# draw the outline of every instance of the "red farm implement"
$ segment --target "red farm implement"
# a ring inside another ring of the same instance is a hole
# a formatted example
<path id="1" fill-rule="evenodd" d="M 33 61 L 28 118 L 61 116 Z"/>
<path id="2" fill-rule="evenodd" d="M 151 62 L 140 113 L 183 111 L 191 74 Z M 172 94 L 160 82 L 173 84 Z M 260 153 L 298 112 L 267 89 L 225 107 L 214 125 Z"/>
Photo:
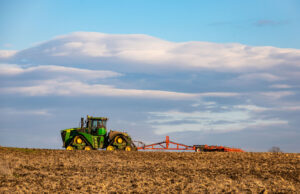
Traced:
<path id="1" fill-rule="evenodd" d="M 190 150 L 198 152 L 244 152 L 242 149 L 225 147 L 223 146 L 216 146 L 200 145 L 196 145 L 190 146 L 175 142 L 171 141 L 170 142 L 169 136 L 166 136 L 166 140 L 161 142 L 146 145 L 142 142 L 137 142 L 137 149 L 140 150 L 180 150 L 184 151 L 186 150 Z"/>

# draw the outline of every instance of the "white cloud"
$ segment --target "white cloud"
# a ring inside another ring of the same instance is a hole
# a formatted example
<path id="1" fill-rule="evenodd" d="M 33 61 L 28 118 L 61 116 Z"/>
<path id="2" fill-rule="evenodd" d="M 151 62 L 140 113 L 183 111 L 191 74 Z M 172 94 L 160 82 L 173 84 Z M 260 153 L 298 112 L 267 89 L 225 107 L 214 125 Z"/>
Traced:
<path id="1" fill-rule="evenodd" d="M 257 71 L 276 67 L 289 66 L 299 66 L 300 51 L 296 49 L 286 49 L 271 47 L 255 47 L 234 43 L 223 44 L 206 42 L 183 42 L 179 43 L 166 41 L 150 36 L 138 34 L 123 35 L 117 34 L 107 34 L 92 32 L 77 32 L 71 34 L 60 36 L 31 48 L 20 51 L 14 55 L 12 54 L 2 54 L 4 57 L 17 62 L 24 61 L 35 64 L 44 64 L 46 60 L 52 64 L 75 63 L 91 63 L 96 64 L 101 68 L 110 68 L 115 70 L 121 67 L 123 71 L 143 71 L 163 69 L 170 71 L 193 70 L 197 70 L 208 69 L 216 71 L 228 71 L 232 72 Z M 276 78 L 265 74 L 267 75 L 259 75 L 263 78 L 272 79 Z"/>
<path id="2" fill-rule="evenodd" d="M 23 73 L 24 71 L 19 65 L 11 64 L 0 64 L 0 75 L 3 76 L 13 76 Z"/>
<path id="3" fill-rule="evenodd" d="M 91 96 L 99 96 L 132 97 L 155 98 L 167 98 L 178 99 L 193 98 L 197 95 L 192 94 L 173 92 L 154 90 L 148 90 L 126 89 L 119 89 L 109 85 L 95 84 L 89 84 L 78 81 L 62 82 L 54 80 L 48 80 L 35 85 L 22 87 L 18 87 L 4 88 L 3 91 L 10 93 L 19 93 L 24 95 L 35 96 L 55 95 L 64 96 L 80 96 L 84 95 Z"/>
<path id="4" fill-rule="evenodd" d="M 104 96 L 123 97 L 146 98 L 154 98 L 179 100 L 192 99 L 198 99 L 202 97 L 221 97 L 225 98 L 239 96 L 240 94 L 232 92 L 213 92 L 191 93 L 187 93 L 159 90 L 133 89 L 129 88 L 125 89 L 121 89 L 111 85 L 96 83 L 92 80 L 97 79 L 102 79 L 120 76 L 123 74 L 111 71 L 95 70 L 82 69 L 78 68 L 48 65 L 42 66 L 37 66 L 23 67 L 19 65 L 9 64 L 0 64 L 0 75 L 11 80 L 15 80 L 8 86 L 4 86 L 0 88 L 0 92 L 3 94 L 18 94 L 28 96 Z M 23 75 L 25 77 L 19 77 Z"/>
<path id="5" fill-rule="evenodd" d="M 249 111 L 260 112 L 270 110 L 271 108 L 257 106 L 255 105 L 235 105 L 237 106 L 232 106 L 236 109 L 249 110 Z"/>
<path id="6" fill-rule="evenodd" d="M 274 75 L 270 73 L 249 73 L 247 74 L 243 74 L 237 77 L 239 78 L 236 79 L 247 81 L 252 81 L 263 80 L 271 82 L 280 80 L 285 79 L 278 76 Z"/>
<path id="7" fill-rule="evenodd" d="M 65 80 L 61 81 L 59 79 L 55 80 L 40 80 L 31 85 L 27 86 L 20 86 L 4 87 L 0 88 L 1 93 L 15 94 L 19 94 L 29 96 L 50 96 L 48 95 L 56 96 L 54 95 L 63 96 L 102 96 L 125 97 L 152 98 L 170 99 L 173 100 L 197 99 L 201 97 L 206 97 L 210 96 L 215 97 L 229 97 L 239 95 L 235 93 L 225 93 L 221 92 L 209 93 L 185 93 L 168 91 L 156 90 L 149 90 L 127 89 L 120 89 L 113 86 L 100 84 L 90 84 L 79 81 L 78 80 L 68 81 Z"/>
<path id="8" fill-rule="evenodd" d="M 204 92 L 206 93 L 202 93 L 198 94 L 198 96 L 207 97 L 232 97 L 241 95 L 241 94 L 234 92 Z"/>
<path id="9" fill-rule="evenodd" d="M 96 78 L 101 79 L 112 77 L 121 76 L 122 74 L 115 72 L 109 71 L 93 70 L 68 67 L 48 65 L 43 66 L 23 67 L 18 65 L 10 64 L 0 64 L 0 75 L 4 76 L 8 76 L 25 75 L 25 74 L 30 75 L 43 75 L 44 77 L 55 76 L 56 78 L 63 77 L 70 77 L 75 78 L 96 79 Z"/>
<path id="10" fill-rule="evenodd" d="M 277 107 L 264 107 L 251 104 L 230 105 L 226 106 L 228 108 L 222 108 L 223 105 L 220 105 L 214 102 L 201 102 L 199 103 L 191 105 L 195 107 L 202 106 L 207 106 L 204 108 L 210 108 L 211 105 L 219 111 L 205 110 L 190 112 L 183 112 L 176 110 L 171 110 L 163 112 L 149 112 L 150 116 L 148 121 L 157 135 L 167 134 L 175 132 L 197 131 L 213 133 L 227 132 L 257 128 L 262 129 L 269 126 L 275 126 L 282 125 L 287 126 L 290 122 L 277 116 L 282 114 L 282 112 L 289 112 L 300 111 L 300 107 L 298 104 L 288 105 L 281 105 Z"/>
<path id="11" fill-rule="evenodd" d="M 154 133 L 158 135 L 166 134 L 176 132 L 197 131 L 218 133 L 221 132 L 228 132 L 246 129 L 247 128 L 255 128 L 260 127 L 260 128 L 272 125 L 285 125 L 289 123 L 284 120 L 273 118 L 275 119 L 256 119 L 251 116 L 252 113 L 247 110 L 242 110 L 234 109 L 229 111 L 223 112 L 202 111 L 190 112 L 171 111 L 163 112 L 150 112 L 150 115 L 155 118 L 148 121 L 154 129 Z M 182 123 L 171 124 L 172 122 L 176 122 L 181 121 Z"/>
<path id="12" fill-rule="evenodd" d="M 281 105 L 277 107 L 264 107 L 253 105 L 237 105 L 233 106 L 234 109 L 241 110 L 246 110 L 255 113 L 255 112 L 259 112 L 272 111 L 272 112 L 277 111 L 298 111 L 300 110 L 300 106 L 297 104 L 292 105 L 294 106 L 288 105 L 289 106 L 283 105 Z"/>
<path id="13" fill-rule="evenodd" d="M 278 111 L 300 111 L 300 106 L 296 106 L 298 105 L 294 106 L 290 106 L 277 108 Z"/>
<path id="14" fill-rule="evenodd" d="M 27 115 L 33 116 L 31 115 L 40 116 L 48 116 L 53 115 L 46 109 L 29 109 L 31 110 L 27 109 L 25 110 L 10 108 L 1 108 L 0 111 L 5 113 L 5 114 L 17 116 L 16 115 L 26 116 L 25 115 L 29 116 Z"/>
<path id="15" fill-rule="evenodd" d="M 3 59 L 8 59 L 14 56 L 17 52 L 16 50 L 0 50 L 0 60 Z"/>
<path id="16" fill-rule="evenodd" d="M 270 88 L 284 89 L 288 89 L 293 87 L 292 86 L 285 84 L 273 84 L 275 85 L 271 85 Z"/>
<path id="17" fill-rule="evenodd" d="M 190 106 L 194 107 L 198 107 L 203 106 L 207 108 L 211 108 L 216 107 L 216 102 L 211 101 L 205 102 L 202 101 L 195 103 Z"/>
<path id="18" fill-rule="evenodd" d="M 270 91 L 266 92 L 260 92 L 259 94 L 268 98 L 273 99 L 277 99 L 281 98 L 295 94 L 295 92 L 291 91 Z"/>

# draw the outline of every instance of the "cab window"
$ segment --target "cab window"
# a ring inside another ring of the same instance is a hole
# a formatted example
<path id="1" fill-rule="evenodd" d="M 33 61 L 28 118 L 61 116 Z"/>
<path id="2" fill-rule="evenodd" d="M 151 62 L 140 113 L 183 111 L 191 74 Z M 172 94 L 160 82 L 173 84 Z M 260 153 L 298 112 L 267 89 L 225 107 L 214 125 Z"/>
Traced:
<path id="1" fill-rule="evenodd" d="M 93 120 L 92 123 L 92 128 L 97 128 L 97 123 L 98 121 L 97 120 Z"/>

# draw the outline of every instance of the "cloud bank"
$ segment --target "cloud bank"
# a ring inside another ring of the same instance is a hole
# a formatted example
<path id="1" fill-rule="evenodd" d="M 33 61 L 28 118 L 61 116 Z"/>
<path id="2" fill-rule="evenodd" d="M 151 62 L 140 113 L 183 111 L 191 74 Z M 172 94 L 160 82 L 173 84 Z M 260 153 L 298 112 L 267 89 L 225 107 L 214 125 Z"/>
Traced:
<path id="1" fill-rule="evenodd" d="M 17 65 L 12 65 L 2 64 L 0 67 L 0 75 L 12 79 L 14 83 L 21 77 L 21 79 L 19 86 L 0 87 L 0 92 L 3 94 L 19 94 L 27 96 L 46 96 L 50 95 L 59 96 L 99 96 L 122 97 L 152 98 L 171 99 L 177 100 L 182 99 L 195 99 L 201 97 L 227 97 L 238 96 L 239 94 L 231 92 L 217 92 L 195 93 L 185 93 L 168 91 L 156 90 L 121 89 L 110 85 L 100 84 L 94 84 L 87 81 L 98 79 L 104 79 L 121 76 L 122 74 L 110 71 L 91 70 L 58 66 L 37 66 L 25 68 Z M 29 81 L 28 85 L 23 86 L 25 81 Z M 26 78 L 22 78 L 23 75 Z"/>
<path id="2" fill-rule="evenodd" d="M 41 43 L 31 48 L 15 52 L 2 51 L 0 55 L 0 61 L 9 61 L 13 63 L 35 64 L 70 65 L 77 65 L 92 64 L 104 69 L 140 72 L 145 71 L 161 70 L 176 71 L 188 70 L 197 71 L 205 70 L 242 72 L 249 71 L 263 70 L 276 67 L 286 67 L 291 66 L 299 68 L 300 51 L 296 49 L 285 49 L 265 46 L 261 47 L 248 46 L 236 43 L 223 44 L 206 42 L 170 42 L 146 35 L 136 34 L 125 35 L 113 34 L 107 34 L 92 32 L 78 32 L 67 35 L 59 36 L 49 41 Z"/>
<path id="3" fill-rule="evenodd" d="M 253 128 L 270 126 L 287 125 L 289 121 L 277 119 L 266 119 L 252 118 L 250 112 L 236 109 L 237 110 L 233 110 L 222 112 L 214 112 L 210 111 L 194 112 L 181 112 L 177 111 L 159 112 L 151 112 L 150 114 L 155 117 L 160 119 L 153 119 L 148 121 L 154 126 L 154 132 L 159 135 L 167 134 L 177 132 L 197 131 L 200 132 L 226 133 L 234 131 L 237 131 L 249 128 Z"/>
<path id="4" fill-rule="evenodd" d="M 26 76 L 42 75 L 44 78 L 48 76 L 49 77 L 66 77 L 70 78 L 75 77 L 83 79 L 103 79 L 113 77 L 121 76 L 122 74 L 115 72 L 110 71 L 94 70 L 76 68 L 60 66 L 47 65 L 41 66 L 36 66 L 25 68 L 21 66 L 13 64 L 0 64 L 0 75 L 3 76 L 18 76 L 22 75 Z"/>

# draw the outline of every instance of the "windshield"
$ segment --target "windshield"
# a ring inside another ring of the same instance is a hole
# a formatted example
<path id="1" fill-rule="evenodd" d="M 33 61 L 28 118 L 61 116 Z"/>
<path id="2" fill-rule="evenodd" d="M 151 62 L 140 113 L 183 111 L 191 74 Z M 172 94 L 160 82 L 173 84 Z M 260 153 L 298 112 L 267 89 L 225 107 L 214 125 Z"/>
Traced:
<path id="1" fill-rule="evenodd" d="M 102 128 L 102 127 L 106 128 L 106 121 L 100 120 L 92 120 L 92 128 Z"/>

